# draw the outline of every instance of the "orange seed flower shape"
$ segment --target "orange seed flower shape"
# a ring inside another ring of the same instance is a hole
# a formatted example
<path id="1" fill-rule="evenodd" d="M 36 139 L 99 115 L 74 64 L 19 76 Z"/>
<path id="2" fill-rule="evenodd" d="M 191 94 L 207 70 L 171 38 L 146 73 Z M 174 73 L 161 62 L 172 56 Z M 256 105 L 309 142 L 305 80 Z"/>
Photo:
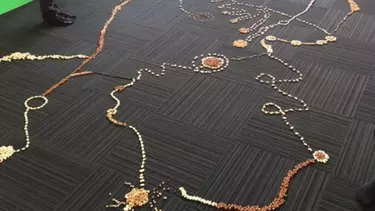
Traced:
<path id="1" fill-rule="evenodd" d="M 247 45 L 248 44 L 246 40 L 243 40 L 239 39 L 241 40 L 236 40 L 233 42 L 233 46 L 239 48 L 245 48 Z"/>
<path id="2" fill-rule="evenodd" d="M 213 69 L 218 69 L 223 65 L 224 61 L 222 58 L 214 57 L 206 57 L 202 59 L 202 66 L 206 68 Z"/>
<path id="3" fill-rule="evenodd" d="M 241 28 L 240 27 L 239 32 L 243 34 L 247 34 L 251 31 L 250 30 L 249 28 Z"/>
<path id="4" fill-rule="evenodd" d="M 146 190 L 142 188 L 133 188 L 130 192 L 125 195 L 126 200 L 128 205 L 132 208 L 136 207 L 140 207 L 146 204 L 149 200 L 149 191 Z"/>

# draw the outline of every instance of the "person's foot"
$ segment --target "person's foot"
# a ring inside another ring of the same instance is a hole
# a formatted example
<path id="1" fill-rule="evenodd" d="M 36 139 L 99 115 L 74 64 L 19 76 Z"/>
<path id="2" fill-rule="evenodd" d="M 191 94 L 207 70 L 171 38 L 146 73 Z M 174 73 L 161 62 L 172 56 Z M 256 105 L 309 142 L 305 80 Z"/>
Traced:
<path id="1" fill-rule="evenodd" d="M 67 14 L 64 13 L 59 11 L 58 7 L 55 3 L 53 6 L 53 10 L 54 10 L 59 14 L 66 17 L 74 19 L 76 19 L 76 16 Z"/>
<path id="2" fill-rule="evenodd" d="M 375 180 L 373 180 L 373 181 L 366 184 L 359 189 L 356 194 L 356 198 L 359 203 L 360 204 L 365 207 L 375 205 Z"/>
<path id="3" fill-rule="evenodd" d="M 50 10 L 50 11 L 43 13 L 42 17 L 43 17 L 44 22 L 51 26 L 67 26 L 73 24 L 75 21 L 75 17 L 71 16 L 55 10 Z"/>

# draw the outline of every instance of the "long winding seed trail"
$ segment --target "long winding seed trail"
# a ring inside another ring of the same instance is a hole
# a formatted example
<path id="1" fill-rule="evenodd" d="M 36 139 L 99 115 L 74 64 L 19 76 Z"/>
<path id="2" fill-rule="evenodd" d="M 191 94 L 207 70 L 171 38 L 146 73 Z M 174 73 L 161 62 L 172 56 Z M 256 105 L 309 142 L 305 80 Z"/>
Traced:
<path id="1" fill-rule="evenodd" d="M 70 79 L 76 76 L 75 73 L 82 71 L 82 68 L 86 65 L 91 61 L 96 58 L 97 55 L 103 50 L 105 39 L 105 34 L 106 36 L 108 26 L 110 25 L 117 14 L 122 8 L 124 6 L 130 2 L 132 1 L 130 0 L 126 0 L 118 5 L 113 9 L 112 14 L 108 20 L 107 20 L 102 29 L 100 35 L 97 49 L 86 59 L 70 74 L 61 80 L 57 83 L 53 85 L 47 90 L 42 94 L 42 96 L 46 96 L 58 88 L 65 83 Z M 91 74 L 93 72 L 91 72 L 87 74 Z"/>
<path id="2" fill-rule="evenodd" d="M 266 73 L 262 73 L 255 78 L 260 82 L 269 85 L 283 95 L 295 100 L 301 103 L 303 107 L 297 108 L 282 109 L 281 106 L 271 102 L 264 104 L 262 110 L 265 114 L 274 115 L 280 115 L 289 128 L 300 140 L 312 155 L 314 159 L 307 160 L 295 166 L 294 169 L 290 170 L 280 186 L 280 192 L 271 203 L 265 206 L 251 205 L 244 206 L 219 202 L 210 201 L 197 196 L 188 195 L 185 189 L 181 186 L 180 191 L 183 197 L 189 200 L 212 206 L 218 209 L 245 211 L 270 211 L 278 208 L 285 203 L 289 186 L 292 179 L 299 171 L 307 166 L 318 162 L 322 163 L 326 163 L 329 158 L 328 154 L 321 150 L 314 151 L 307 143 L 304 138 L 287 119 L 286 114 L 290 112 L 297 112 L 310 110 L 303 100 L 280 89 L 276 84 L 281 83 L 294 83 L 303 80 L 303 76 L 298 70 L 279 58 L 273 55 L 273 47 L 265 41 L 274 41 L 289 42 L 293 45 L 298 46 L 303 44 L 312 45 L 316 43 L 306 43 L 296 40 L 289 41 L 271 36 L 269 36 L 261 41 L 262 46 L 267 50 L 267 53 L 232 59 L 235 60 L 250 59 L 261 56 L 266 55 L 270 58 L 276 60 L 298 74 L 297 78 L 278 80 L 272 75 Z M 83 68 L 100 54 L 103 49 L 108 26 L 110 25 L 116 15 L 130 0 L 125 0 L 114 8 L 110 17 L 104 25 L 101 31 L 97 49 L 90 56 L 80 55 L 67 56 L 55 55 L 37 56 L 26 53 L 15 53 L 5 57 L 0 58 L 0 62 L 5 61 L 28 59 L 32 60 L 57 59 L 86 58 L 74 71 L 52 86 L 41 95 L 31 97 L 26 100 L 24 104 L 27 110 L 24 112 L 25 122 L 24 128 L 26 139 L 26 146 L 16 150 L 11 146 L 0 146 L 0 163 L 12 156 L 15 153 L 26 150 L 30 145 L 30 140 L 28 128 L 29 121 L 28 114 L 30 111 L 42 109 L 48 102 L 46 96 L 61 86 L 73 77 L 83 76 L 91 74 L 99 74 L 104 76 L 113 77 L 124 79 L 130 79 L 125 77 L 109 75 L 104 73 L 97 73 L 90 71 L 83 71 Z M 125 195 L 125 201 L 121 201 L 113 199 L 114 204 L 108 206 L 111 207 L 117 207 L 121 205 L 125 206 L 124 210 L 130 211 L 137 207 L 141 207 L 149 201 L 152 208 L 155 200 L 150 201 L 149 195 L 150 191 L 145 189 L 145 180 L 144 176 L 146 156 L 143 140 L 141 134 L 136 128 L 124 122 L 118 121 L 114 117 L 120 105 L 120 100 L 113 94 L 123 91 L 124 89 L 133 85 L 135 81 L 140 79 L 142 71 L 148 72 L 153 75 L 159 77 L 159 74 L 147 69 L 141 69 L 138 73 L 138 77 L 128 84 L 116 87 L 111 96 L 116 102 L 115 106 L 107 110 L 107 118 L 116 125 L 120 126 L 129 127 L 137 135 L 142 154 L 142 160 L 139 171 L 139 187 L 126 183 L 133 189 Z M 212 73 L 221 71 L 228 66 L 229 60 L 223 55 L 209 54 L 208 58 L 201 55 L 202 66 L 196 66 L 195 60 L 199 58 L 198 55 L 192 63 L 192 67 L 178 66 L 184 69 L 194 69 L 195 72 L 206 73 Z M 279 26 L 285 26 L 295 19 L 299 21 L 298 17 L 307 12 L 315 0 L 311 0 L 309 4 L 305 10 L 293 16 L 288 20 L 283 20 L 273 25 L 262 27 L 257 32 L 263 34 L 269 29 Z M 337 25 L 332 34 L 334 34 L 349 16 L 360 9 L 358 5 L 352 0 L 347 0 L 351 10 Z M 327 36 L 325 41 L 317 42 L 316 44 L 321 45 L 336 41 L 336 38 L 332 36 Z M 40 106 L 30 106 L 29 102 L 35 99 L 39 99 L 44 101 Z M 176 64 L 163 63 L 160 75 L 164 75 L 166 65 L 176 67 Z M 212 18 L 206 14 L 201 13 L 197 13 L 198 17 L 204 20 Z M 155 190 L 152 196 L 156 198 L 162 196 L 162 191 Z M 277 109 L 268 110 L 267 107 L 273 107 Z M 247 41 L 251 41 L 254 37 L 249 37 Z M 231 22 L 234 23 L 238 22 L 238 19 Z M 244 33 L 248 30 L 240 29 Z M 268 77 L 268 80 L 264 80 L 263 77 Z M 207 67 L 210 70 L 202 70 Z M 215 0 L 214 1 L 219 2 L 222 0 Z M 259 26 L 257 25 L 254 30 Z"/>
<path id="3" fill-rule="evenodd" d="M 84 76 L 92 74 L 99 74 L 105 76 L 109 74 L 97 73 L 90 71 L 82 71 L 82 68 L 91 61 L 102 51 L 108 26 L 110 25 L 116 15 L 122 8 L 132 0 L 126 0 L 114 7 L 112 14 L 106 22 L 101 30 L 100 37 L 98 42 L 98 46 L 95 52 L 93 53 L 79 65 L 79 67 L 72 72 L 57 83 L 53 85 L 41 95 L 33 96 L 25 100 L 24 104 L 26 108 L 24 115 L 25 123 L 24 127 L 25 141 L 26 142 L 25 146 L 19 149 L 16 149 L 12 146 L 0 146 L 0 163 L 1 163 L 8 159 L 16 153 L 22 152 L 29 148 L 31 142 L 30 140 L 28 124 L 29 126 L 29 120 L 28 115 L 30 111 L 38 110 L 44 107 L 48 102 L 46 96 L 61 86 L 65 83 L 70 79 L 74 77 Z M 5 58 L 5 61 L 9 61 L 9 59 L 25 59 L 29 58 L 36 59 L 44 59 L 48 57 L 37 57 L 33 55 L 26 53 L 16 53 L 9 57 L 9 56 Z M 30 106 L 28 103 L 32 100 L 36 100 L 34 99 L 38 99 L 43 101 L 42 105 L 38 106 Z M 52 55 L 51 58 L 59 58 L 59 55 Z M 122 76 L 111 76 L 109 77 L 115 77 L 119 78 Z M 82 55 L 78 57 L 87 57 Z"/>

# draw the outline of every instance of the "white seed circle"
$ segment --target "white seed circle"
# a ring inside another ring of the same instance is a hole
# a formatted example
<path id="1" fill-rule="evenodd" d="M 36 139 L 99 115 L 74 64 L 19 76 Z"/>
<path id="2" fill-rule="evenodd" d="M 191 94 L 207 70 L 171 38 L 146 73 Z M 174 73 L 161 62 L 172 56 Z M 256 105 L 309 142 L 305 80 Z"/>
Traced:
<path id="1" fill-rule="evenodd" d="M 27 99 L 24 104 L 27 109 L 32 110 L 38 110 L 42 108 L 48 103 L 48 99 L 44 96 L 39 95 L 37 96 L 33 96 Z M 44 101 L 43 102 L 40 106 L 31 106 L 30 107 L 29 102 L 36 99 L 40 99 Z"/>

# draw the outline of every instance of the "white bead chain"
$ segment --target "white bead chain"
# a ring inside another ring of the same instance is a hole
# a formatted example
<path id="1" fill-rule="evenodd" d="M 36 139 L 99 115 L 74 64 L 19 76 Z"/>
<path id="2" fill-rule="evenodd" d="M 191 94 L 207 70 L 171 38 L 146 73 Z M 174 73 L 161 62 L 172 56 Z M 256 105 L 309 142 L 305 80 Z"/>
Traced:
<path id="1" fill-rule="evenodd" d="M 323 45 L 332 40 L 327 40 L 327 36 L 332 37 L 332 35 L 336 33 L 340 27 L 347 19 L 351 15 L 356 11 L 360 10 L 358 9 L 353 11 L 352 7 L 352 11 L 345 15 L 343 19 L 337 24 L 335 28 L 331 33 L 327 30 L 313 23 L 304 20 L 299 18 L 299 16 L 303 15 L 310 9 L 314 2 L 314 0 L 310 1 L 309 5 L 301 12 L 293 16 L 289 14 L 269 8 L 265 6 L 238 2 L 235 0 L 230 0 L 230 3 L 228 3 L 217 6 L 220 9 L 225 10 L 221 12 L 226 15 L 239 16 L 239 17 L 230 20 L 231 23 L 237 23 L 240 21 L 251 19 L 259 16 L 263 13 L 263 18 L 261 18 L 250 26 L 249 28 L 241 28 L 246 32 L 251 32 L 257 29 L 259 30 L 255 33 L 251 34 L 247 36 L 246 40 L 250 42 L 254 39 L 264 34 L 270 29 L 274 28 L 278 26 L 285 26 L 289 24 L 292 20 L 295 20 L 317 29 L 321 31 L 326 34 L 326 40 L 318 40 L 314 42 L 302 42 L 297 40 L 291 44 L 295 46 L 305 45 Z M 266 22 L 271 16 L 271 12 L 290 18 L 287 20 L 282 20 L 276 23 L 267 26 L 262 26 Z M 244 6 L 248 7 L 255 8 L 257 12 L 257 14 L 253 16 L 249 13 L 243 8 L 233 7 L 235 6 Z M 277 38 L 277 41 L 286 42 L 291 42 L 283 39 Z M 210 1 L 214 3 L 223 1 Z"/>
<path id="2" fill-rule="evenodd" d="M 24 104 L 26 108 L 25 112 L 24 113 L 24 118 L 25 122 L 24 126 L 25 142 L 25 146 L 19 149 L 15 150 L 13 146 L 0 146 L 0 163 L 4 162 L 5 160 L 9 158 L 15 153 L 17 153 L 25 150 L 29 148 L 30 146 L 30 137 L 28 129 L 29 123 L 29 119 L 28 117 L 29 111 L 36 110 L 38 110 L 42 108 L 48 103 L 48 99 L 46 97 L 42 96 L 33 96 L 25 100 Z M 44 102 L 39 106 L 31 106 L 30 107 L 29 102 L 35 99 L 42 99 Z"/>
<path id="3" fill-rule="evenodd" d="M 330 33 L 325 29 L 315 24 L 299 18 L 295 18 L 295 20 L 301 22 L 305 24 L 316 28 L 320 30 L 326 34 L 329 35 L 331 35 L 331 33 Z M 270 11 L 281 15 L 284 16 L 291 18 L 292 18 L 292 16 L 286 13 L 269 8 L 268 8 Z"/>
<path id="4" fill-rule="evenodd" d="M 336 26 L 332 33 L 329 32 L 325 29 L 317 25 L 299 18 L 298 17 L 307 12 L 314 2 L 312 0 L 310 3 L 305 9 L 305 10 L 293 16 L 289 14 L 269 8 L 265 6 L 260 5 L 256 5 L 245 3 L 240 3 L 235 0 L 232 0 L 228 3 L 217 6 L 220 9 L 225 10 L 221 12 L 226 15 L 235 15 L 240 16 L 229 21 L 232 23 L 236 23 L 240 21 L 254 18 L 263 14 L 263 18 L 260 19 L 254 23 L 248 28 L 240 28 L 242 29 L 246 29 L 245 32 L 251 32 L 257 29 L 259 30 L 255 33 L 251 34 L 247 36 L 246 40 L 250 42 L 254 39 L 261 36 L 270 29 L 283 25 L 288 25 L 292 20 L 296 20 L 309 26 L 314 27 L 324 33 L 328 36 L 330 36 L 336 32 L 339 28 L 353 12 L 348 13 Z M 271 12 L 290 18 L 287 20 L 282 20 L 276 23 L 261 27 L 271 16 Z M 243 8 L 238 8 L 233 6 L 244 6 L 257 9 L 257 14 L 253 16 L 249 13 Z M 301 42 L 301 44 L 316 45 L 322 45 L 327 43 L 327 40 L 320 40 L 313 42 L 305 43 L 297 40 L 297 42 Z M 277 38 L 277 41 L 285 42 L 287 40 Z M 297 43 L 290 43 L 296 46 L 300 45 Z M 211 2 L 216 2 L 215 0 Z M 243 32 L 240 30 L 241 34 Z"/>
<path id="5" fill-rule="evenodd" d="M 301 99 L 291 94 L 280 89 L 277 84 L 286 83 L 296 83 L 303 80 L 303 76 L 301 72 L 283 60 L 275 56 L 271 53 L 265 54 L 267 53 L 261 53 L 263 54 L 258 54 L 250 56 L 244 57 L 231 58 L 231 60 L 235 60 L 238 61 L 246 59 L 250 59 L 266 55 L 270 58 L 279 62 L 298 75 L 298 78 L 292 78 L 288 79 L 278 80 L 272 75 L 267 73 L 260 73 L 255 79 L 261 83 L 266 84 L 270 86 L 275 90 L 284 96 L 285 96 L 299 102 L 303 106 L 299 108 L 294 108 L 282 109 L 282 107 L 275 103 L 271 102 L 265 103 L 262 107 L 262 112 L 267 115 L 280 115 L 282 118 L 285 124 L 298 138 L 307 149 L 309 152 L 313 152 L 312 146 L 308 145 L 304 138 L 287 119 L 287 113 L 292 112 L 297 112 L 308 111 L 309 109 L 308 105 Z M 267 109 L 270 107 L 275 107 L 276 109 Z M 268 76 L 269 80 L 263 78 Z M 273 47 L 269 45 L 268 48 L 272 48 Z M 271 49 L 267 49 L 268 51 Z"/>
<path id="6" fill-rule="evenodd" d="M 110 94 L 113 99 L 114 99 L 116 103 L 115 107 L 110 110 L 113 110 L 113 114 L 116 114 L 118 109 L 121 104 L 120 100 L 114 95 L 117 91 L 118 90 L 113 90 Z"/>
<path id="7" fill-rule="evenodd" d="M 301 99 L 280 89 L 276 84 L 279 83 L 295 83 L 303 80 L 303 76 L 302 73 L 291 65 L 279 58 L 271 54 L 267 54 L 270 58 L 275 60 L 287 67 L 294 72 L 298 74 L 298 78 L 287 79 L 281 80 L 276 80 L 271 74 L 262 73 L 256 78 L 259 82 L 270 85 L 274 89 L 282 95 L 297 101 L 302 105 L 302 108 L 291 108 L 283 110 L 280 106 L 275 103 L 270 102 L 263 105 L 262 111 L 266 114 L 273 115 L 281 115 L 284 122 L 289 128 L 299 139 L 308 150 L 308 151 L 312 152 L 314 150 L 306 143 L 305 139 L 295 128 L 288 120 L 286 114 L 289 112 L 300 112 L 309 110 L 308 105 Z M 277 107 L 278 111 L 268 111 L 266 107 L 271 106 Z M 266 75 L 273 80 L 269 81 L 265 81 L 261 80 L 261 77 Z"/>
<path id="8" fill-rule="evenodd" d="M 30 138 L 28 129 L 29 121 L 28 116 L 28 112 L 31 110 L 27 108 L 25 112 L 24 113 L 24 118 L 25 122 L 24 126 L 25 142 L 26 142 L 25 146 L 19 149 L 15 150 L 15 152 L 18 152 L 26 150 L 28 147 L 29 149 L 30 142 Z"/>
<path id="9" fill-rule="evenodd" d="M 181 11 L 182 11 L 188 15 L 192 14 L 184 8 L 183 5 L 183 0 L 179 0 L 179 7 Z"/>
<path id="10" fill-rule="evenodd" d="M 29 111 L 34 110 L 38 110 L 42 108 L 48 103 L 48 99 L 46 97 L 42 96 L 33 96 L 29 98 L 24 102 L 26 109 L 24 113 L 24 117 L 25 123 L 24 127 L 25 139 L 26 143 L 25 146 L 19 149 L 15 150 L 15 152 L 18 152 L 26 150 L 30 145 L 30 138 L 28 129 L 29 121 L 28 115 Z M 29 102 L 35 99 L 41 99 L 44 101 L 41 105 L 36 107 L 32 106 L 29 105 Z"/>
<path id="11" fill-rule="evenodd" d="M 139 170 L 139 187 L 127 182 L 124 183 L 131 188 L 131 191 L 126 194 L 122 200 L 112 199 L 112 203 L 107 205 L 106 207 L 110 207 L 117 208 L 123 205 L 123 210 L 129 211 L 133 211 L 137 208 L 143 207 L 146 203 L 149 203 L 150 208 L 155 211 L 163 211 L 157 207 L 157 200 L 162 196 L 164 192 L 170 190 L 170 188 L 165 188 L 165 182 L 163 182 L 157 187 L 150 190 L 145 188 L 146 184 L 145 177 L 145 164 L 147 159 L 146 154 L 145 148 L 142 136 L 136 127 L 129 125 L 125 122 L 121 122 L 114 118 L 114 116 L 117 112 L 117 110 L 121 104 L 120 100 L 115 96 L 115 93 L 123 91 L 125 88 L 133 86 L 136 81 L 140 80 L 142 74 L 142 70 L 137 71 L 137 72 L 137 77 L 133 78 L 131 82 L 124 85 L 116 86 L 115 90 L 111 92 L 110 97 L 116 102 L 115 106 L 107 110 L 107 117 L 110 121 L 116 125 L 130 128 L 137 136 L 140 145 L 141 155 L 142 155 L 141 164 Z M 167 197 L 164 197 L 165 200 Z"/>
<path id="12" fill-rule="evenodd" d="M 180 187 L 179 190 L 181 194 L 182 197 L 188 200 L 202 203 L 203 204 L 215 207 L 217 206 L 217 203 L 209 200 L 204 199 L 198 196 L 195 196 L 189 195 L 183 187 Z"/>
<path id="13" fill-rule="evenodd" d="M 140 70 L 141 71 L 137 71 L 137 77 L 132 79 L 133 80 L 129 83 L 124 85 L 119 86 L 109 94 L 116 103 L 116 105 L 112 108 L 107 110 L 109 111 L 106 112 L 110 112 L 111 116 L 109 116 L 110 120 L 111 121 L 115 123 L 120 123 L 119 121 L 113 118 L 113 114 L 114 116 L 116 114 L 118 109 L 121 104 L 121 102 L 115 95 L 115 93 L 120 91 L 128 87 L 129 87 L 133 86 L 136 81 L 140 80 L 140 79 L 142 75 L 142 71 Z M 131 125 L 127 125 L 126 123 L 121 123 L 123 124 L 118 124 L 116 125 L 127 126 L 133 130 L 136 135 L 137 135 L 140 146 L 142 158 L 141 164 L 139 172 L 140 173 L 139 178 L 140 183 L 139 186 L 144 188 L 145 184 L 145 179 L 144 175 L 145 169 L 146 154 L 144 144 L 142 137 L 140 133 L 135 127 Z"/>
<path id="14" fill-rule="evenodd" d="M 288 25 L 292 20 L 293 20 L 299 17 L 300 16 L 301 16 L 307 12 L 308 12 L 308 11 L 312 6 L 314 4 L 315 0 L 311 0 L 305 9 L 299 13 L 298 13 L 290 18 L 291 19 L 286 20 L 282 20 L 277 23 L 284 26 Z"/>
<path id="15" fill-rule="evenodd" d="M 166 72 L 166 68 L 167 66 L 173 68 L 181 68 L 185 70 L 192 70 L 197 73 L 205 74 L 209 74 L 219 72 L 225 70 L 229 65 L 229 60 L 225 55 L 216 53 L 209 53 L 205 55 L 203 53 L 199 56 L 195 56 L 193 60 L 190 62 L 191 66 L 179 65 L 180 64 L 163 63 L 160 67 L 162 68 L 160 72 L 156 72 L 148 68 L 144 68 L 140 69 L 140 72 L 145 72 L 151 74 L 152 76 L 159 77 L 164 76 Z M 206 68 L 202 65 L 202 61 L 207 58 L 216 58 L 221 60 L 222 64 L 220 68 L 216 69 L 212 69 Z M 199 59 L 200 59 L 200 64 L 197 64 Z"/>
<path id="16" fill-rule="evenodd" d="M 129 124 L 129 128 L 131 128 L 135 133 L 137 135 L 141 150 L 142 158 L 142 160 L 139 172 L 140 173 L 139 177 L 140 183 L 139 187 L 144 187 L 145 185 L 145 180 L 144 176 L 145 168 L 146 154 L 142 137 L 140 133 L 134 126 L 130 125 Z"/>
<path id="17" fill-rule="evenodd" d="M 263 18 L 261 19 L 250 27 L 250 31 L 254 30 L 265 23 L 271 16 L 270 11 L 276 12 L 274 11 L 276 10 L 272 10 L 267 7 L 262 6 L 243 3 L 238 2 L 234 0 L 231 0 L 231 3 L 223 4 L 225 5 L 220 5 L 219 8 L 225 8 L 232 10 L 239 10 L 242 12 L 240 13 L 227 13 L 225 14 L 234 15 L 241 15 L 245 12 L 244 11 L 243 9 L 234 8 L 230 6 L 233 5 L 237 5 L 242 6 L 253 7 L 258 9 L 262 8 L 261 12 L 264 14 Z M 246 41 L 250 42 L 254 39 L 264 34 L 269 30 L 278 26 L 285 26 L 295 19 L 297 20 L 302 15 L 306 13 L 311 8 L 315 1 L 316 0 L 311 0 L 305 9 L 297 14 L 292 16 L 288 15 L 289 19 L 287 20 L 281 20 L 274 24 L 272 24 L 259 28 L 257 32 L 248 36 L 247 35 Z M 251 14 L 247 12 L 245 16 L 234 19 L 231 20 L 232 23 L 236 23 L 241 20 L 247 20 L 252 18 Z M 288 14 L 284 15 L 285 16 Z"/>

